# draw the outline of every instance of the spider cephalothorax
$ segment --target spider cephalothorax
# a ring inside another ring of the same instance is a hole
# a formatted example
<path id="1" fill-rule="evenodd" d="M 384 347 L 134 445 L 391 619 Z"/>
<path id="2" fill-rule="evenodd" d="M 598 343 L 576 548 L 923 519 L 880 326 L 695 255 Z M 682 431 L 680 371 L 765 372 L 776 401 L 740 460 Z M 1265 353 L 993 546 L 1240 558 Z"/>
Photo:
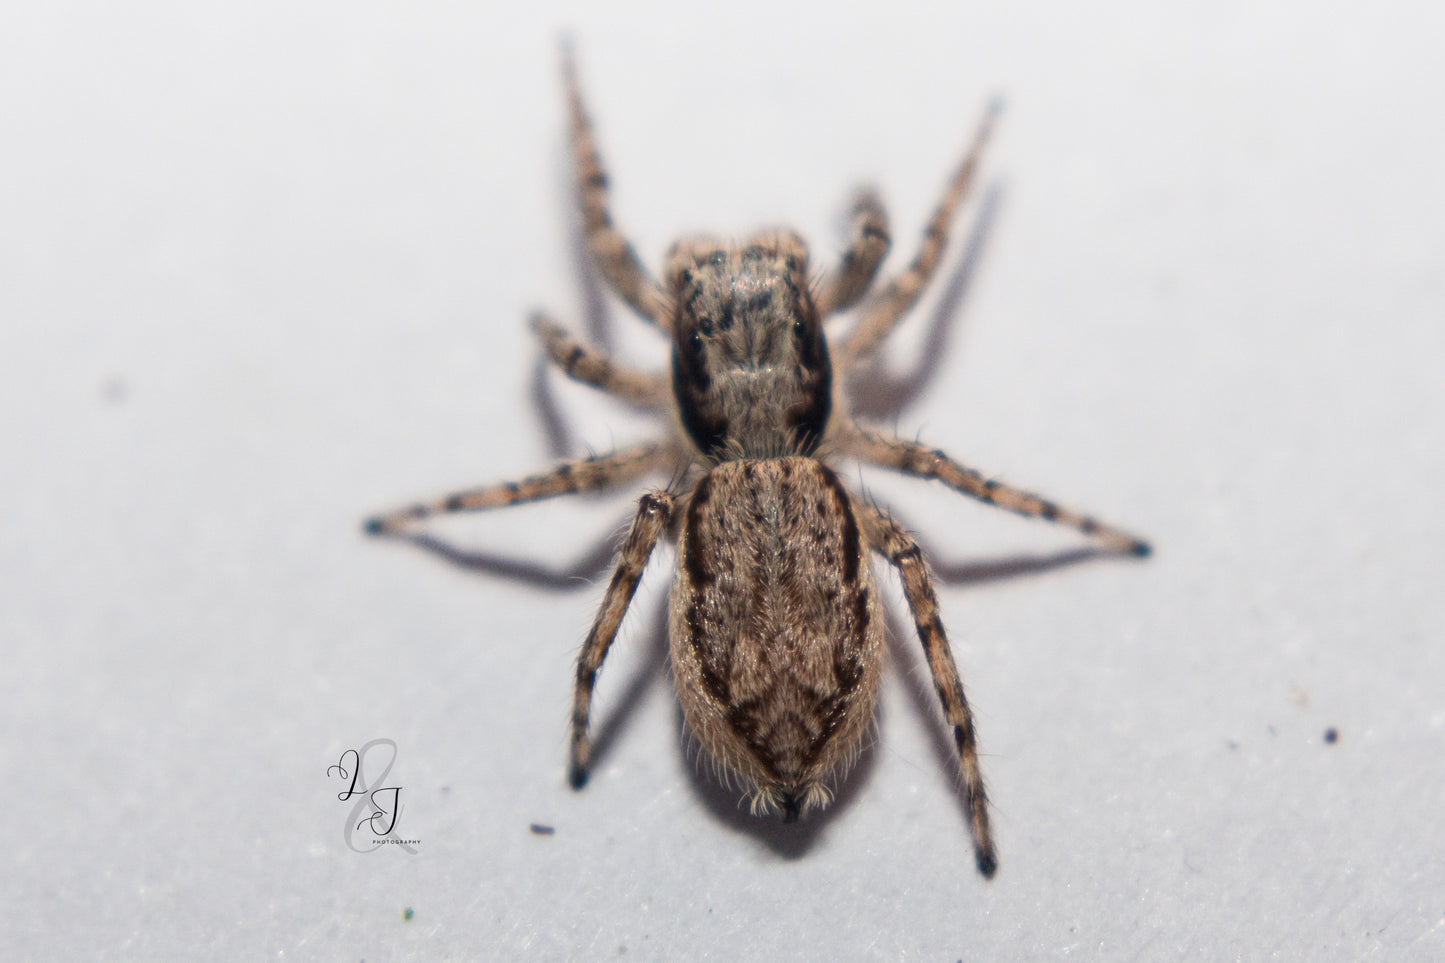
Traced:
<path id="1" fill-rule="evenodd" d="M 822 327 L 807 283 L 807 249 L 797 235 L 777 232 L 759 235 L 742 246 L 725 247 L 703 240 L 676 245 L 667 265 L 668 287 L 677 307 L 673 319 L 672 385 L 683 427 L 698 450 L 710 460 L 814 453 L 827 427 L 832 403 L 832 371 Z"/>

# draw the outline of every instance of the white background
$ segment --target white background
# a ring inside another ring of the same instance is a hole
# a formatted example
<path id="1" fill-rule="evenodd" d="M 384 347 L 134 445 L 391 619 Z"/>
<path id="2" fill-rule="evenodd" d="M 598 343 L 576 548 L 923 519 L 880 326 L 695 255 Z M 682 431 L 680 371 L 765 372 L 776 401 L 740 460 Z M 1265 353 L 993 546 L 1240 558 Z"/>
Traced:
<path id="1" fill-rule="evenodd" d="M 27 4 L 0 22 L 0 732 L 0 946 L 7 958 L 1137 959 L 1438 959 L 1445 955 L 1445 628 L 1441 356 L 1445 356 L 1445 137 L 1438 6 L 1287 4 L 712 4 L 258 3 Z M 876 739 L 827 815 L 794 828 L 750 819 L 683 748 L 658 623 L 671 552 L 658 555 L 598 690 L 599 766 L 584 793 L 563 783 L 571 665 L 607 576 L 604 555 L 636 496 L 557 502 L 432 527 L 476 564 L 358 533 L 367 513 L 648 435 L 652 425 L 539 368 L 525 313 L 544 306 L 575 330 L 602 330 L 636 364 L 661 364 L 661 341 L 615 306 L 601 328 L 575 251 L 556 48 L 563 27 L 573 33 L 623 224 L 651 265 L 678 234 L 790 224 L 812 239 L 821 265 L 841 247 L 848 194 L 867 181 L 885 194 L 901 265 L 989 94 L 1009 104 L 984 170 L 985 225 L 959 271 L 977 202 L 964 215 L 948 266 L 961 294 L 941 346 L 924 345 L 938 312 L 921 309 L 888 353 L 888 370 L 923 390 L 883 419 L 978 466 L 1149 535 L 1156 558 L 1072 560 L 1079 537 L 984 508 L 924 483 L 867 474 L 865 484 L 923 536 L 940 573 L 943 611 L 978 717 L 1002 858 L 993 883 L 976 874 L 926 671 L 900 616 Z M 329 764 L 376 737 L 396 740 L 406 851 L 349 852 Z"/>

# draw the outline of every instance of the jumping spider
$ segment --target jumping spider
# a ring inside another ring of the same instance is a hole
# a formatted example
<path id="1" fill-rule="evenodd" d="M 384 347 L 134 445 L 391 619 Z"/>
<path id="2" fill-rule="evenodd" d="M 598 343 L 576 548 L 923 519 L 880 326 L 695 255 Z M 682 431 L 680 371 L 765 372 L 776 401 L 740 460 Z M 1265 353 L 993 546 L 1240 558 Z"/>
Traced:
<path id="1" fill-rule="evenodd" d="M 829 464 L 846 457 L 934 480 L 990 504 L 1075 527 L 1115 552 L 1148 555 L 1146 542 L 1032 494 L 1001 484 L 931 448 L 858 426 L 847 414 L 842 381 L 868 357 L 914 304 L 938 266 L 955 210 L 969 185 L 998 109 L 989 108 L 941 200 L 908 267 L 865 303 L 857 323 L 830 353 L 822 321 L 862 302 L 890 245 L 886 216 L 877 197 L 865 191 L 856 201 L 851 242 L 835 272 L 810 279 L 807 247 L 792 231 L 765 231 L 738 245 L 693 238 L 676 244 L 668 255 L 663 286 L 654 281 L 610 218 L 607 182 L 570 54 L 563 55 L 582 224 L 587 247 L 601 277 L 635 312 L 672 339 L 671 377 L 632 370 L 577 340 L 542 314 L 531 321 L 551 360 L 572 378 L 641 406 L 673 415 L 675 428 L 665 439 L 561 464 L 541 475 L 466 491 L 368 520 L 366 532 L 387 535 L 436 513 L 490 509 L 572 493 L 613 488 L 649 473 L 672 470 L 673 485 L 643 495 L 598 614 L 578 659 L 571 724 L 570 782 L 580 789 L 591 761 L 587 723 L 595 680 L 656 543 L 664 535 L 676 542 L 677 566 L 668 609 L 671 661 L 684 717 L 704 750 L 753 789 L 753 812 L 779 810 L 787 821 L 829 802 L 828 776 L 853 756 L 872 721 L 884 654 L 884 619 L 869 563 L 870 550 L 897 567 L 947 722 L 953 729 L 978 868 L 991 877 L 997 862 L 970 709 L 945 635 L 932 582 L 917 542 L 886 513 L 846 488 Z"/>

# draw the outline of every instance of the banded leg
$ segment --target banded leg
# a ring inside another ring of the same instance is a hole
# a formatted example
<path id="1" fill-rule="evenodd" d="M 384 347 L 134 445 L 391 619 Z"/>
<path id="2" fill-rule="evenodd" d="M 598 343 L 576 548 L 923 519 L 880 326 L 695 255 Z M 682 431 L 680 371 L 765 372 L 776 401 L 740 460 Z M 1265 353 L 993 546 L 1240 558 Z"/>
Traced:
<path id="1" fill-rule="evenodd" d="M 647 443 L 605 455 L 564 462 L 547 473 L 531 476 L 520 481 L 495 484 L 451 494 L 432 502 L 418 504 L 391 513 L 370 518 L 364 524 L 364 532 L 373 535 L 393 534 L 414 522 L 434 515 L 454 512 L 487 510 L 569 494 L 604 490 L 636 478 L 666 463 L 670 447 L 663 443 Z"/>
<path id="2" fill-rule="evenodd" d="M 597 616 L 584 644 L 578 660 L 571 725 L 571 743 L 569 781 L 574 788 L 582 788 L 587 781 L 591 750 L 588 731 L 591 701 L 597 675 L 629 606 L 652 551 L 660 535 L 667 529 L 673 513 L 674 497 L 665 491 L 654 491 L 643 496 L 627 537 L 620 550 L 619 560 Z"/>
<path id="3" fill-rule="evenodd" d="M 845 370 L 870 354 L 889 333 L 900 318 L 911 309 L 936 270 L 946 243 L 953 215 L 972 180 L 980 157 L 1001 107 L 1001 102 L 995 101 L 990 104 L 969 148 L 927 226 L 921 246 L 906 271 L 892 281 L 862 317 L 857 326 L 842 344 L 839 353 L 840 364 Z"/>
<path id="4" fill-rule="evenodd" d="M 824 279 L 816 301 L 819 317 L 825 317 L 852 307 L 866 291 L 891 245 L 886 212 L 876 194 L 871 191 L 863 191 L 856 199 L 853 206 L 853 237 L 836 270 Z"/>
<path id="5" fill-rule="evenodd" d="M 636 405 L 657 409 L 666 405 L 669 382 L 664 376 L 638 371 L 616 363 L 608 355 L 583 343 L 547 317 L 539 313 L 532 316 L 531 327 L 541 339 L 551 360 L 570 377 Z"/>
<path id="6" fill-rule="evenodd" d="M 1094 538 L 1112 550 L 1140 557 L 1148 556 L 1152 549 L 1147 542 L 1119 529 L 1104 525 L 1091 517 L 1063 507 L 1040 496 L 1005 485 L 953 460 L 945 453 L 916 443 L 866 430 L 859 430 L 844 444 L 849 452 L 868 462 L 918 477 L 937 480 L 966 495 L 1025 516 L 1036 517 L 1066 525 Z"/>
<path id="7" fill-rule="evenodd" d="M 857 507 L 869 544 L 898 570 L 945 717 L 953 732 L 978 869 L 986 877 L 992 877 L 997 869 L 997 855 L 990 827 L 987 798 L 978 758 L 975 725 L 940 617 L 938 601 L 919 546 L 900 526 L 873 506 L 859 503 Z"/>
<path id="8" fill-rule="evenodd" d="M 614 226 L 609 209 L 608 178 L 595 142 L 591 121 L 582 98 L 573 55 L 570 46 L 563 46 L 563 73 L 570 115 L 572 144 L 585 241 L 594 262 L 609 285 L 633 310 L 665 331 L 671 327 L 666 295 L 650 276 L 631 245 Z"/>

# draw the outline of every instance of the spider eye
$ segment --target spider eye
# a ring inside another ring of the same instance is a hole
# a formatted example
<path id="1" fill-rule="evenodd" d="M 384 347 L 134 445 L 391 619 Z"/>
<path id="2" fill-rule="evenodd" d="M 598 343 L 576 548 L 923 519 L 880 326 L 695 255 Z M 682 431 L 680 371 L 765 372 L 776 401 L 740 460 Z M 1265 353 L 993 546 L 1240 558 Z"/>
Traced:
<path id="1" fill-rule="evenodd" d="M 698 319 L 698 331 L 705 336 L 711 336 L 714 330 L 714 323 L 712 318 L 708 316 L 704 316 Z"/>
<path id="2" fill-rule="evenodd" d="M 795 321 L 793 327 L 793 333 L 797 338 L 802 339 L 806 336 L 807 330 L 806 326 L 803 321 L 800 319 Z"/>
<path id="3" fill-rule="evenodd" d="M 703 344 L 703 340 L 702 336 L 699 332 L 695 331 L 690 334 L 689 343 L 692 349 L 696 351 L 701 351 Z"/>

